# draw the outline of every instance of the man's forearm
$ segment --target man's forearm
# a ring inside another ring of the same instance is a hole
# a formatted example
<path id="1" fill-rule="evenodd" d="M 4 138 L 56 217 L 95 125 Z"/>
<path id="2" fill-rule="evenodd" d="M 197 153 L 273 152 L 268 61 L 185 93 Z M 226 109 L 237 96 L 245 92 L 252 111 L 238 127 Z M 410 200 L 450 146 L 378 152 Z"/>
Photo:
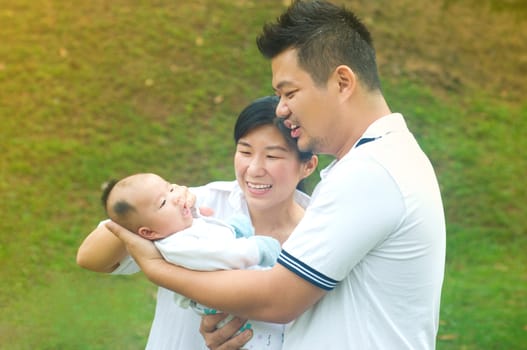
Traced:
<path id="1" fill-rule="evenodd" d="M 142 268 L 150 280 L 156 284 L 175 291 L 187 297 L 207 306 L 242 317 L 257 320 L 280 323 L 287 323 L 294 319 L 317 301 L 323 295 L 324 291 L 308 283 L 280 265 L 270 270 L 236 270 L 205 272 L 194 271 L 175 266 L 160 259 L 147 262 Z"/>

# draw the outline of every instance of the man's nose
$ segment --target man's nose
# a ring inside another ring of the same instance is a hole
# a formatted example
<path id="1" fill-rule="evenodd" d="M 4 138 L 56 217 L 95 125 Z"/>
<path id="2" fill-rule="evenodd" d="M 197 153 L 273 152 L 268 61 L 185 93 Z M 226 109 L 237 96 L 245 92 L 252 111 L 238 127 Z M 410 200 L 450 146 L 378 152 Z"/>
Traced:
<path id="1" fill-rule="evenodd" d="M 279 102 L 276 108 L 276 116 L 280 118 L 286 118 L 289 116 L 290 112 L 288 107 L 283 98 L 280 98 Z"/>

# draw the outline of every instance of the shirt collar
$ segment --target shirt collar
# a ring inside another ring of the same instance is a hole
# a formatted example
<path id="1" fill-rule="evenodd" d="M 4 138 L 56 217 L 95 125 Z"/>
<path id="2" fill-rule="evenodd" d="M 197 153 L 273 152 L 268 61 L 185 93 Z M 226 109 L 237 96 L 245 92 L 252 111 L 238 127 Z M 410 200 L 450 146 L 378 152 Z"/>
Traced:
<path id="1" fill-rule="evenodd" d="M 400 113 L 393 113 L 380 118 L 375 121 L 369 126 L 361 137 L 356 144 L 360 142 L 361 139 L 366 138 L 372 138 L 376 139 L 393 132 L 408 131 L 406 123 L 403 117 Z"/>
<path id="2" fill-rule="evenodd" d="M 371 124 L 369 126 L 363 134 L 357 141 L 353 147 L 343 158 L 346 158 L 357 146 L 364 139 L 368 139 L 375 140 L 381 138 L 385 135 L 395 132 L 407 132 L 408 128 L 403 116 L 399 113 L 393 113 L 382 117 L 378 119 Z M 320 172 L 320 178 L 323 179 L 328 174 L 338 161 L 335 159 L 325 168 Z"/>

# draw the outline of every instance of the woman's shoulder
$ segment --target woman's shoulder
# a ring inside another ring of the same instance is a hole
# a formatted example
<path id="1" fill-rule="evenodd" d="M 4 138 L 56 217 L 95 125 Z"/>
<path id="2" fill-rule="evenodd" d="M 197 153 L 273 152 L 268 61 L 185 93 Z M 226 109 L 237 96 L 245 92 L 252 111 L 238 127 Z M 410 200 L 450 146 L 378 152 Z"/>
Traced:
<path id="1" fill-rule="evenodd" d="M 294 197 L 295 201 L 301 206 L 305 209 L 306 209 L 310 202 L 310 196 L 304 192 L 299 190 L 296 190 Z"/>

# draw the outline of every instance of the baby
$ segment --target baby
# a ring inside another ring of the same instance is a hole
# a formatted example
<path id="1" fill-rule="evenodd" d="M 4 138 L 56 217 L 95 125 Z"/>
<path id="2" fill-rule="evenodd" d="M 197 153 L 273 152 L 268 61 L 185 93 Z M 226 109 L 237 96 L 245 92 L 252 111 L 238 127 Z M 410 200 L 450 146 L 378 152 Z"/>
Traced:
<path id="1" fill-rule="evenodd" d="M 278 241 L 270 237 L 254 235 L 254 231 L 248 219 L 243 216 L 232 217 L 229 223 L 207 217 L 201 217 L 198 212 L 193 213 L 190 209 L 177 203 L 173 198 L 174 186 L 156 174 L 142 173 L 129 176 L 119 181 L 110 183 L 106 188 L 102 198 L 108 215 L 111 220 L 147 239 L 152 240 L 167 261 L 190 269 L 207 271 L 222 269 L 244 269 L 256 266 L 273 266 L 281 249 Z"/>
<path id="2" fill-rule="evenodd" d="M 190 269 L 206 271 L 224 269 L 259 269 L 274 266 L 281 249 L 279 242 L 275 238 L 254 235 L 254 230 L 248 218 L 244 216 L 234 216 L 227 222 L 207 217 L 202 217 L 197 210 L 192 210 L 177 202 L 174 190 L 176 185 L 171 184 L 159 176 L 151 173 L 142 173 L 129 176 L 119 181 L 113 181 L 104 190 L 102 200 L 109 218 L 113 221 L 145 238 L 153 241 L 159 251 L 167 261 Z M 243 349 L 280 349 L 283 339 L 284 325 L 253 321 L 248 321 L 241 330 L 253 328 L 253 338 L 245 345 Z M 175 302 L 182 307 L 190 307 L 200 314 L 215 314 L 216 310 L 208 308 L 174 292 Z M 222 326 L 233 318 L 230 314 L 218 327 Z"/>

